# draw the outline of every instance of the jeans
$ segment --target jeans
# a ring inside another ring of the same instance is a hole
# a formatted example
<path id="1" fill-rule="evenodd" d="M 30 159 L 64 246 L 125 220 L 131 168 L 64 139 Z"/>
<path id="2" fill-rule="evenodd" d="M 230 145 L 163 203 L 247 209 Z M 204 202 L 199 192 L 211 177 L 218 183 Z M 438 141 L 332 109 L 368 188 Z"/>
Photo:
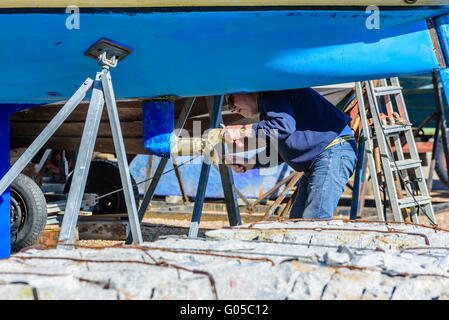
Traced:
<path id="1" fill-rule="evenodd" d="M 340 198 L 349 179 L 352 175 L 354 171 L 357 159 L 357 146 L 356 141 L 352 140 L 339 143 L 326 149 L 316 158 L 309 169 L 305 171 L 297 184 L 298 191 L 297 196 L 291 208 L 290 215 L 290 219 L 300 218 L 307 219 L 332 219 L 333 213 L 337 206 Z"/>

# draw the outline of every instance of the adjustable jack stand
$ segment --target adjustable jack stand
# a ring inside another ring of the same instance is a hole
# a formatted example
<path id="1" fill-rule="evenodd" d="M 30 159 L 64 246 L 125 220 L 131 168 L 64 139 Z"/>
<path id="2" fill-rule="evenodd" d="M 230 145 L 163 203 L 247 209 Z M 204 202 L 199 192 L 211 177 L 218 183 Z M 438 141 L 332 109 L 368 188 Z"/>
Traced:
<path id="1" fill-rule="evenodd" d="M 67 248 L 72 246 L 74 242 L 74 235 L 91 161 L 104 104 L 106 102 L 110 124 L 122 182 L 129 219 L 131 233 L 135 242 L 142 243 L 142 237 L 138 219 L 127 159 L 110 75 L 109 70 L 117 65 L 117 59 L 115 55 L 118 47 L 102 46 L 103 52 L 99 57 L 99 63 L 104 70 L 97 73 L 94 81 L 88 78 L 67 102 L 0 181 L 0 194 L 4 192 L 12 182 L 50 138 L 84 98 L 89 90 L 93 90 L 87 115 L 74 172 L 60 234 L 58 248 L 62 247 Z M 114 55 L 107 60 L 107 53 L 110 47 Z"/>
<path id="2" fill-rule="evenodd" d="M 66 247 L 73 244 L 75 231 L 82 199 L 86 183 L 99 126 L 103 110 L 104 102 L 106 103 L 115 149 L 118 161 L 119 169 L 124 192 L 125 200 L 129 217 L 130 228 L 134 241 L 140 244 L 143 242 L 141 233 L 130 175 L 118 113 L 109 70 L 117 65 L 117 60 L 114 55 L 110 61 L 106 57 L 106 52 L 103 52 L 99 59 L 99 63 L 103 69 L 101 72 L 97 72 L 83 134 L 73 176 L 59 238 L 60 245 L 57 247 Z"/>

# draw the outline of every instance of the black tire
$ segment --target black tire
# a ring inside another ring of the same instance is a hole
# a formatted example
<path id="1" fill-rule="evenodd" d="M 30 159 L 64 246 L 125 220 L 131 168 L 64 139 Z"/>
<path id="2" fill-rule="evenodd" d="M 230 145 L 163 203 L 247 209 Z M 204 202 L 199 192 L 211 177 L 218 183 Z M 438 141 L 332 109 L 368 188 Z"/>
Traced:
<path id="1" fill-rule="evenodd" d="M 16 252 L 23 248 L 33 245 L 39 240 L 43 233 L 47 222 L 47 204 L 43 193 L 38 185 L 30 178 L 20 173 L 10 186 L 11 204 L 11 251 Z"/>
<path id="2" fill-rule="evenodd" d="M 91 163 L 84 193 L 93 193 L 100 196 L 116 190 L 122 188 L 119 168 L 117 162 L 101 159 L 94 159 Z M 105 214 L 126 213 L 127 211 L 125 199 L 123 191 L 120 191 L 100 199 L 98 204 L 93 211 L 93 214 Z M 132 182 L 135 198 L 136 206 L 138 206 L 139 200 L 139 192 L 134 179 L 131 175 L 131 184 Z M 69 176 L 65 185 L 64 194 L 69 192 L 72 179 L 72 172 Z"/>
<path id="3" fill-rule="evenodd" d="M 443 143 L 441 135 L 439 135 L 437 143 L 437 149 L 435 155 L 435 171 L 439 177 L 440 181 L 448 187 L 449 187 L 449 181 L 447 165 L 445 159 L 444 151 L 443 147 Z M 449 141 L 449 137 L 448 135 L 448 139 Z"/>

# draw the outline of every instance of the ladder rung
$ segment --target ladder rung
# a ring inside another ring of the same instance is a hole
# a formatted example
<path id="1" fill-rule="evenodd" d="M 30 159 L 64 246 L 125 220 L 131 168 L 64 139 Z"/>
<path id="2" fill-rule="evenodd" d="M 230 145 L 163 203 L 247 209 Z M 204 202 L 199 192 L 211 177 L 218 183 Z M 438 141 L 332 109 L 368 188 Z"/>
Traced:
<path id="1" fill-rule="evenodd" d="M 408 130 L 411 130 L 411 125 L 385 125 L 387 126 L 383 126 L 385 134 L 388 135 L 394 134 L 395 133 L 404 132 Z"/>
<path id="2" fill-rule="evenodd" d="M 417 206 L 416 202 L 418 202 L 420 206 L 421 205 L 430 204 L 431 202 L 431 198 L 427 196 L 416 196 L 413 198 L 414 197 L 409 197 L 401 199 L 398 200 L 398 204 L 400 208 L 405 208 Z M 416 201 L 414 199 L 415 197 Z"/>
<path id="3" fill-rule="evenodd" d="M 396 94 L 401 93 L 402 89 L 402 87 L 398 86 L 387 86 L 383 87 L 378 87 L 374 88 L 376 96 L 382 96 Z"/>
<path id="4" fill-rule="evenodd" d="M 417 168 L 421 166 L 421 160 L 409 159 L 405 159 L 407 160 L 402 160 L 394 161 L 396 162 L 391 161 L 390 165 L 392 170 L 402 170 L 414 168 Z"/>

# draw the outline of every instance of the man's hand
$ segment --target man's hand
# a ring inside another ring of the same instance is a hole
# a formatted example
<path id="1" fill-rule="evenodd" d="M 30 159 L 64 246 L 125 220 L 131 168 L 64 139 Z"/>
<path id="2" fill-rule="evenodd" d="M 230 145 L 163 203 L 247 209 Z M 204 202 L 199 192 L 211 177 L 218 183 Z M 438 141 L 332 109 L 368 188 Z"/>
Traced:
<path id="1" fill-rule="evenodd" d="M 224 140 L 230 143 L 235 143 L 238 147 L 243 148 L 244 146 L 240 139 L 242 139 L 246 137 L 251 138 L 253 137 L 252 130 L 252 124 L 251 124 L 243 126 L 244 125 L 234 125 L 226 126 L 222 129 L 221 134 Z"/>
<path id="2" fill-rule="evenodd" d="M 234 172 L 239 173 L 244 173 L 248 170 L 249 170 L 253 169 L 254 165 L 255 164 L 249 164 L 247 159 L 239 157 L 233 156 L 231 157 L 227 157 L 226 160 L 226 165 L 228 165 Z"/>
<path id="3" fill-rule="evenodd" d="M 243 126 L 241 125 L 230 125 L 232 126 L 227 126 L 223 128 L 221 132 L 221 137 L 222 135 L 223 139 L 230 143 L 234 143 L 240 148 L 244 147 L 243 143 L 238 139 L 244 138 L 242 131 Z"/>

